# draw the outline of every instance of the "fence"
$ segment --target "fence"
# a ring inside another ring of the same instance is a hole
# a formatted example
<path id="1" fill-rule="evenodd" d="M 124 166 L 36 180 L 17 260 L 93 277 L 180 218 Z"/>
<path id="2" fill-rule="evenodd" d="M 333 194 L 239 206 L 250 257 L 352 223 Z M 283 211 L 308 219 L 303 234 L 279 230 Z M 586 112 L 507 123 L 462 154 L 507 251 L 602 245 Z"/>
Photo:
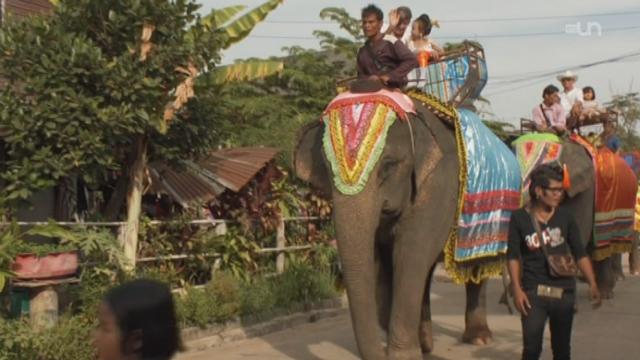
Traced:
<path id="1" fill-rule="evenodd" d="M 276 269 L 277 273 L 282 273 L 286 266 L 286 253 L 298 251 L 307 250 L 313 247 L 309 244 L 303 245 L 287 246 L 286 227 L 286 222 L 307 222 L 323 220 L 321 217 L 285 217 L 279 219 L 276 234 L 276 247 L 268 248 L 262 248 L 258 250 L 259 254 L 277 253 L 276 262 Z M 216 253 L 210 253 L 206 254 L 173 254 L 161 256 L 130 259 L 135 264 L 159 261 L 175 261 L 198 257 L 203 257 L 215 259 L 223 255 Z M 113 227 L 121 229 L 126 226 L 126 222 L 119 222 L 54 222 L 58 225 L 67 227 L 78 226 Z M 217 232 L 221 235 L 226 234 L 226 225 L 235 222 L 230 220 L 212 219 L 201 219 L 188 222 L 189 225 L 200 225 L 204 226 L 209 225 L 216 227 L 223 225 Z M 46 225 L 50 222 L 15 222 L 20 226 L 31 226 Z M 169 223 L 169 222 L 157 220 L 153 220 L 147 223 L 153 225 L 160 225 Z M 8 223 L 0 223 L 0 225 L 8 225 Z M 123 233 L 119 230 L 118 233 Z"/>

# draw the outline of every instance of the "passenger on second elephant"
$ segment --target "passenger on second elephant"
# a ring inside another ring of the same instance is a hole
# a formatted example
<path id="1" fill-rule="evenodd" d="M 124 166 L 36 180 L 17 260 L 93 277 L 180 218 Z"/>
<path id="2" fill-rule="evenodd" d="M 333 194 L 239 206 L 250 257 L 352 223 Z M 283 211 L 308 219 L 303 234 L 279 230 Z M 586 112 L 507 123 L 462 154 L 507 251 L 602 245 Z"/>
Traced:
<path id="1" fill-rule="evenodd" d="M 611 121 L 605 121 L 603 124 L 603 131 L 600 135 L 600 145 L 605 146 L 615 153 L 619 153 L 621 146 L 621 142 L 619 138 L 616 134 L 616 129 L 615 122 Z"/>
<path id="2" fill-rule="evenodd" d="M 582 110 L 583 97 L 583 93 L 580 88 L 576 87 L 576 83 L 578 76 L 570 71 L 567 71 L 556 78 L 562 83 L 563 90 L 560 94 L 560 102 L 565 112 L 566 117 L 572 119 L 573 122 L 578 121 Z"/>
<path id="3" fill-rule="evenodd" d="M 419 66 L 416 57 L 407 47 L 403 42 L 397 41 L 393 43 L 384 39 L 384 35 L 381 31 L 383 18 L 383 13 L 376 5 L 369 5 L 362 10 L 362 27 L 367 40 L 364 45 L 359 50 L 357 57 L 357 63 L 358 77 L 361 79 L 373 79 L 378 80 L 386 86 L 390 88 L 403 88 L 407 83 L 407 74 L 413 69 Z"/>
<path id="4" fill-rule="evenodd" d="M 532 117 L 534 124 L 536 130 L 542 132 L 549 132 L 561 135 L 566 131 L 566 118 L 565 113 L 560 103 L 559 89 L 553 85 L 549 85 L 544 88 L 542 95 L 543 99 L 542 103 L 532 109 Z"/>

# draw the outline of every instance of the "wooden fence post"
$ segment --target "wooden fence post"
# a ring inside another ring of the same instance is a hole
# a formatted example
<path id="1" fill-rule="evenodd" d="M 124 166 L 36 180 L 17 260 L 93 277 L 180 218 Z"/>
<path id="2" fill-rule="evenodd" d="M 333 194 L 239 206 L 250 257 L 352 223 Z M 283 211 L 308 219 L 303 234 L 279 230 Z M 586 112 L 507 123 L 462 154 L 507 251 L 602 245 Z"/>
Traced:
<path id="1" fill-rule="evenodd" d="M 285 226 L 285 222 L 283 217 L 279 215 L 276 237 L 276 247 L 279 251 L 278 252 L 276 263 L 276 269 L 278 274 L 283 273 L 285 266 L 285 253 L 283 249 L 286 247 Z"/>

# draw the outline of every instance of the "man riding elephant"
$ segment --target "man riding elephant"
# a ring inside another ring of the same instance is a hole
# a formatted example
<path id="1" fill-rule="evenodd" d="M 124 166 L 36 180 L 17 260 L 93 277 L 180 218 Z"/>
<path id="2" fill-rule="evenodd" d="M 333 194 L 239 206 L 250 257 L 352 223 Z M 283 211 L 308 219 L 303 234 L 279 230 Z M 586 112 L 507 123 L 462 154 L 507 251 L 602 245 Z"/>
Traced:
<path id="1" fill-rule="evenodd" d="M 383 23 L 383 14 L 381 10 L 374 5 L 369 5 L 362 10 L 362 27 L 367 40 L 364 45 L 359 51 L 357 57 L 357 62 L 358 78 L 365 79 L 379 80 L 386 86 L 390 88 L 403 88 L 407 83 L 407 74 L 419 65 L 414 54 L 401 41 L 391 42 L 385 39 L 381 30 Z"/>

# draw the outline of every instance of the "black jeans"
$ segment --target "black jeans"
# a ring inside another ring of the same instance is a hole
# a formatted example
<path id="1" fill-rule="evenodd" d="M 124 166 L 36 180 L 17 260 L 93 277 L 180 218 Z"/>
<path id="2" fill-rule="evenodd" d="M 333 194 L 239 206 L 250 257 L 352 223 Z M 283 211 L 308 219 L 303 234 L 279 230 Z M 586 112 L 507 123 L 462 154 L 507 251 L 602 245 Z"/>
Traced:
<path id="1" fill-rule="evenodd" d="M 528 316 L 521 316 L 523 339 L 523 349 L 522 360 L 539 360 L 542 350 L 544 329 L 548 318 L 550 325 L 552 351 L 554 360 L 570 360 L 570 348 L 572 325 L 574 314 L 575 294 L 575 290 L 568 290 L 563 293 L 562 299 L 556 299 L 538 296 L 535 289 L 525 291 L 532 307 L 528 311 Z"/>

